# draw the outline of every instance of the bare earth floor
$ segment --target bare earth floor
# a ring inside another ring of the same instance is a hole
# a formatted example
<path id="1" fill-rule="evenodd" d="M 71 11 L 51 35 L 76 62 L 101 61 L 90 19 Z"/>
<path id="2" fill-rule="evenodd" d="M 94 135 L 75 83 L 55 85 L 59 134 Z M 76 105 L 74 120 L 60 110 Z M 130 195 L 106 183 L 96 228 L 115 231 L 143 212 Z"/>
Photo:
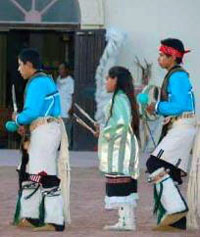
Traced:
<path id="1" fill-rule="evenodd" d="M 166 233 L 162 232 L 156 232 L 151 230 L 154 224 L 154 219 L 152 216 L 152 187 L 146 183 L 143 173 L 140 178 L 139 189 L 140 199 L 137 211 L 137 231 L 125 232 L 115 232 L 103 231 L 103 225 L 114 223 L 117 219 L 117 215 L 116 211 L 105 211 L 103 207 L 104 185 L 104 180 L 101 176 L 96 168 L 72 168 L 71 200 L 71 211 L 72 221 L 71 225 L 67 227 L 65 231 L 61 233 L 55 232 L 36 233 L 29 229 L 20 229 L 9 224 L 12 220 L 12 218 L 15 207 L 17 188 L 17 176 L 14 167 L 0 167 L 0 237 L 32 237 L 55 236 L 80 237 L 84 236 L 91 237 L 144 237 L 163 237 L 167 236 L 182 237 L 195 237 L 200 236 L 200 232 L 192 232 L 188 231 L 180 232 L 170 232 Z"/>

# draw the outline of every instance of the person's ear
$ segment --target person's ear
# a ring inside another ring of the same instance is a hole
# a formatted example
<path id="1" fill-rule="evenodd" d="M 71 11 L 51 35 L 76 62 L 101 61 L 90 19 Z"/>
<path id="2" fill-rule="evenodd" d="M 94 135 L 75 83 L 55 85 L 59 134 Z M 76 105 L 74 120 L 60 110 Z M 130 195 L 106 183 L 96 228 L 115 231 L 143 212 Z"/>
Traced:
<path id="1" fill-rule="evenodd" d="M 171 58 L 172 56 L 173 61 L 176 61 L 176 56 L 172 55 Z"/>
<path id="2" fill-rule="evenodd" d="M 29 68 L 33 68 L 33 64 L 31 62 L 27 61 L 26 64 Z"/>
<path id="3" fill-rule="evenodd" d="M 114 77 L 113 79 L 117 84 L 117 77 Z"/>

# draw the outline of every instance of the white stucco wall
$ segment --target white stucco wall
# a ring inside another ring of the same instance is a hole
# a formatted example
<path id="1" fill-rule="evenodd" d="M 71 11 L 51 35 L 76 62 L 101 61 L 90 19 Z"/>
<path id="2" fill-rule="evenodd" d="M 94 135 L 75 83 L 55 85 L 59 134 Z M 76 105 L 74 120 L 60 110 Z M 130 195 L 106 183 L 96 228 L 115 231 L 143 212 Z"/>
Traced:
<path id="1" fill-rule="evenodd" d="M 78 0 L 80 6 L 81 16 L 81 27 L 82 29 L 87 28 L 85 29 L 90 29 L 95 28 L 93 29 L 103 28 L 104 24 L 104 0 Z"/>
<path id="2" fill-rule="evenodd" d="M 119 63 L 121 65 L 127 66 L 136 78 L 138 74 L 134 64 L 134 59 L 137 55 L 142 61 L 144 57 L 149 62 L 153 62 L 153 74 L 152 79 L 158 84 L 160 84 L 166 72 L 164 70 L 160 69 L 157 63 L 158 49 L 161 39 L 171 37 L 181 38 L 187 48 L 192 49 L 192 52 L 185 56 L 184 66 L 190 73 L 197 101 L 197 113 L 200 114 L 200 25 L 199 27 L 200 19 L 200 15 L 199 11 L 200 7 L 200 0 L 117 0 L 105 0 L 105 27 L 116 27 L 127 33 L 127 40 L 120 54 Z"/>

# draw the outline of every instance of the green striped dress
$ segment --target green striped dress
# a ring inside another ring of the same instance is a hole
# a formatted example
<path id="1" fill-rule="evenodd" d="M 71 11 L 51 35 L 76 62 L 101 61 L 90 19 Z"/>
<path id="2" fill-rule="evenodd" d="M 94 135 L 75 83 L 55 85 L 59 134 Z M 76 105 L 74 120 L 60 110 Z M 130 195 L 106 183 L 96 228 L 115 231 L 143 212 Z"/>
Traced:
<path id="1" fill-rule="evenodd" d="M 137 140 L 132 130 L 131 123 L 132 119 L 130 103 L 128 97 L 123 91 L 119 90 L 115 96 L 114 102 L 112 110 L 112 116 L 109 118 L 111 102 L 107 108 L 107 122 L 105 126 L 101 130 L 98 145 L 98 154 L 100 162 L 99 168 L 103 173 L 107 173 L 111 174 L 131 176 L 137 180 L 139 173 L 139 149 Z"/>

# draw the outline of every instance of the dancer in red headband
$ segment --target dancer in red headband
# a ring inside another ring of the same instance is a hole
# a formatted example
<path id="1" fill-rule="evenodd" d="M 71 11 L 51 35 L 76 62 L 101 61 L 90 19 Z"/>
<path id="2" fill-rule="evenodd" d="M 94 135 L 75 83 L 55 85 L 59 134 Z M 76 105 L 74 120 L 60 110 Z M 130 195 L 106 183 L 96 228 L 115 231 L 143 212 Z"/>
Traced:
<path id="1" fill-rule="evenodd" d="M 184 49 L 183 43 L 179 40 L 170 38 L 162 41 L 159 50 L 159 55 L 158 62 L 162 69 L 166 69 L 167 73 L 162 84 L 160 101 L 147 107 L 148 113 L 155 113 L 164 116 L 164 125 L 159 143 L 151 155 L 147 162 L 147 169 L 150 174 L 149 181 L 154 184 L 154 212 L 157 216 L 157 230 L 182 229 L 186 229 L 186 217 L 188 210 L 187 205 L 177 186 L 182 183 L 182 176 L 187 174 L 188 170 L 188 163 L 195 133 L 195 123 L 194 98 L 190 81 L 189 75 L 180 65 L 182 62 L 184 54 L 188 53 L 190 51 Z"/>

